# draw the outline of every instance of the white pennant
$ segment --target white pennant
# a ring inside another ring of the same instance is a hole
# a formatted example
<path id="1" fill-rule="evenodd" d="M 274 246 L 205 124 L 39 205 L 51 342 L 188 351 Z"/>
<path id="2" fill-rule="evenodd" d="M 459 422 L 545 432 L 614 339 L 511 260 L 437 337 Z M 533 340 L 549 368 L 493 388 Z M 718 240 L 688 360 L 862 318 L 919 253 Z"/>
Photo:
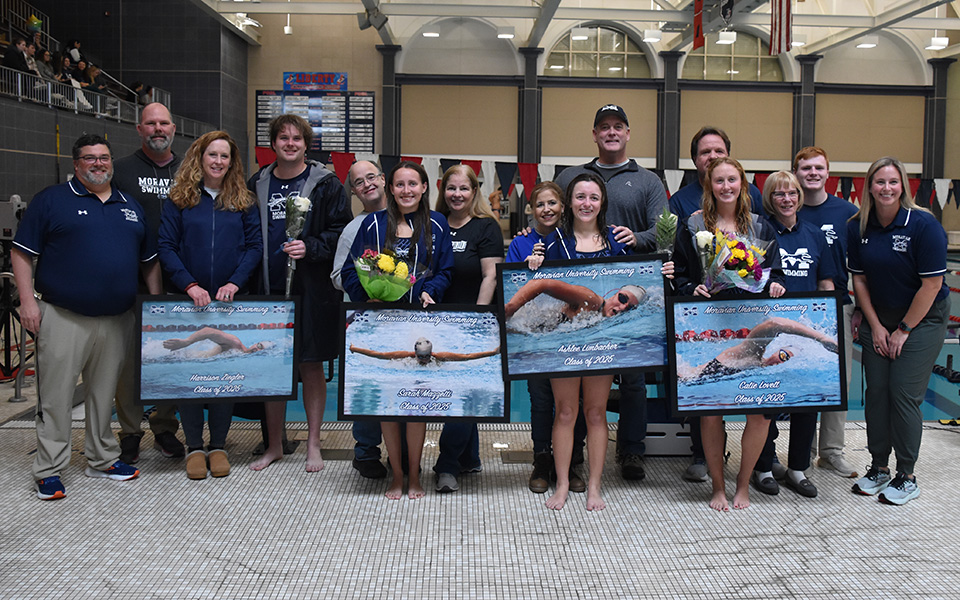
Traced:
<path id="1" fill-rule="evenodd" d="M 937 198 L 939 205 L 942 210 L 945 206 L 949 192 L 949 188 L 951 180 L 947 179 L 935 179 L 934 182 Z M 954 193 L 958 193 L 959 190 L 954 190 Z"/>
<path id="2" fill-rule="evenodd" d="M 684 176 L 684 170 L 665 170 L 664 175 L 666 180 L 669 193 L 671 196 L 680 189 Z"/>

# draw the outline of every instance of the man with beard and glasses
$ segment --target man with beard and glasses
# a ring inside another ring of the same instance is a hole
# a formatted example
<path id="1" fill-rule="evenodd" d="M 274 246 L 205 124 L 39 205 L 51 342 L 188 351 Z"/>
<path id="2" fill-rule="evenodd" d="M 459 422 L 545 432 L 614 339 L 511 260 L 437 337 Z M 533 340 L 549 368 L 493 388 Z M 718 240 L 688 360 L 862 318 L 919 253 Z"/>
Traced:
<path id="1" fill-rule="evenodd" d="M 25 211 L 11 251 L 12 265 L 21 304 L 21 322 L 35 336 L 38 395 L 36 419 L 37 447 L 32 469 L 38 498 L 52 501 L 66 496 L 59 477 L 71 458 L 71 416 L 75 384 L 82 373 L 85 386 L 86 439 L 84 449 L 87 476 L 121 481 L 135 478 L 140 471 L 119 460 L 120 449 L 110 425 L 113 400 L 122 366 L 135 352 L 130 343 L 135 322 L 132 309 L 137 293 L 137 271 L 142 268 L 150 293 L 160 293 L 160 273 L 155 240 L 145 225 L 141 205 L 111 184 L 113 173 L 110 145 L 99 135 L 83 135 L 72 148 L 75 176 L 70 182 L 47 187 L 33 198 Z"/>
<path id="2" fill-rule="evenodd" d="M 162 202 L 166 200 L 182 158 L 173 153 L 172 148 L 176 128 L 169 110 L 161 103 L 152 103 L 142 108 L 136 129 L 141 141 L 140 149 L 114 163 L 114 183 L 119 190 L 137 200 L 143 209 L 145 225 L 155 240 L 159 228 Z M 121 460 L 133 465 L 139 458 L 140 443 L 143 433 L 141 426 L 143 408 L 136 403 L 135 371 L 133 362 L 121 374 L 116 396 L 117 417 L 120 427 Z M 154 407 L 149 413 L 149 424 L 154 437 L 154 446 L 164 457 L 178 459 L 185 455 L 184 446 L 176 436 L 180 424 L 176 415 L 177 405 L 165 404 Z M 141 282 L 141 292 L 145 291 Z"/>

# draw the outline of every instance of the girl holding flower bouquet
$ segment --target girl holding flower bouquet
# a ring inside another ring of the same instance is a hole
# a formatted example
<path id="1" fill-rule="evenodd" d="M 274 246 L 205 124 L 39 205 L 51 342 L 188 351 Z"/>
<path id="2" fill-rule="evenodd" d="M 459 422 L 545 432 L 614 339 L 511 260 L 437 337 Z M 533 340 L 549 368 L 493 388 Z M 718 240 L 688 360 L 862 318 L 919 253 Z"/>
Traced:
<path id="1" fill-rule="evenodd" d="M 396 257 L 380 266 L 394 273 L 402 262 L 411 285 L 400 301 L 421 304 L 424 308 L 441 300 L 450 283 L 454 262 L 450 233 L 446 218 L 439 213 L 429 210 L 429 177 L 421 165 L 403 160 L 389 172 L 386 183 L 387 208 L 367 216 L 362 223 L 352 246 L 350 255 L 341 270 L 342 285 L 353 301 L 380 301 L 370 295 L 361 280 L 356 264 L 367 252 Z M 412 499 L 423 497 L 424 491 L 420 481 L 420 463 L 425 433 L 425 423 L 405 423 L 409 462 L 409 484 L 408 497 Z M 393 478 L 386 494 L 389 499 L 398 499 L 402 496 L 403 474 L 401 460 L 400 423 L 383 421 L 381 425 L 383 437 L 387 447 Z"/>
<path id="2" fill-rule="evenodd" d="M 772 297 L 781 297 L 785 291 L 775 232 L 765 220 L 750 212 L 751 200 L 745 174 L 739 162 L 728 157 L 721 157 L 713 161 L 708 167 L 701 213 L 691 216 L 685 225 L 678 227 L 675 249 L 675 288 L 679 294 L 722 298 L 745 294 L 760 294 L 766 291 Z M 713 487 L 710 508 L 721 511 L 729 510 L 723 476 L 724 429 L 721 415 L 700 417 L 702 443 Z M 749 506 L 749 483 L 751 474 L 765 442 L 769 425 L 764 415 L 747 415 L 747 424 L 741 439 L 742 458 L 734 498 L 734 508 L 742 509 Z"/>

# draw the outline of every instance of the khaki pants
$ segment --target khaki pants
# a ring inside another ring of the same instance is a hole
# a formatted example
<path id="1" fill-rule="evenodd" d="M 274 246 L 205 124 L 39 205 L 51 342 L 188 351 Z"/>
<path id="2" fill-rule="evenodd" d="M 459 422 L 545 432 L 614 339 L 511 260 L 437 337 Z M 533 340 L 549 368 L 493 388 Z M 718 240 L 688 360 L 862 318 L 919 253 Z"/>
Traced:
<path id="1" fill-rule="evenodd" d="M 42 320 L 36 339 L 38 391 L 36 424 L 37 432 L 37 450 L 32 469 L 35 480 L 59 475 L 69 463 L 71 451 L 71 421 L 72 401 L 78 377 L 82 375 L 86 391 L 84 401 L 86 426 L 84 452 L 90 467 L 99 470 L 106 470 L 118 459 L 120 448 L 110 426 L 114 397 L 121 368 L 129 353 L 128 342 L 135 321 L 131 311 L 115 316 L 89 317 L 40 301 Z"/>

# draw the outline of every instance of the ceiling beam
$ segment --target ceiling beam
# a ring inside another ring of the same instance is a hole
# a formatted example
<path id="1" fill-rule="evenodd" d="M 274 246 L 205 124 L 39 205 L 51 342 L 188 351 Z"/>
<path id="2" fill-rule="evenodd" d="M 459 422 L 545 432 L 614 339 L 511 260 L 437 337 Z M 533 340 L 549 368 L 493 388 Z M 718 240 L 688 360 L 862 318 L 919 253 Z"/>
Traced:
<path id="1" fill-rule="evenodd" d="M 540 14 L 535 22 L 527 41 L 526 47 L 538 47 L 559 6 L 561 0 L 545 0 L 542 5 L 540 10 Z"/>
<path id="2" fill-rule="evenodd" d="M 850 29 L 832 35 L 804 47 L 804 54 L 823 53 L 864 35 L 875 33 L 898 24 L 917 15 L 931 10 L 943 4 L 948 4 L 952 0 L 916 0 L 883 12 L 876 16 L 872 25 L 863 29 Z"/>
<path id="3" fill-rule="evenodd" d="M 741 16 L 751 13 L 758 8 L 768 3 L 767 0 L 741 0 L 734 3 L 733 12 L 731 19 L 731 24 L 738 23 Z M 709 20 L 704 23 L 703 28 L 704 34 L 711 33 L 721 28 L 726 24 L 721 18 L 717 6 L 705 7 L 704 6 L 704 18 Z M 667 50 L 675 50 L 689 45 L 693 39 L 693 27 L 690 27 L 667 44 Z M 692 23 L 693 15 L 689 14 L 688 19 Z M 769 25 L 769 14 L 766 20 Z"/>

